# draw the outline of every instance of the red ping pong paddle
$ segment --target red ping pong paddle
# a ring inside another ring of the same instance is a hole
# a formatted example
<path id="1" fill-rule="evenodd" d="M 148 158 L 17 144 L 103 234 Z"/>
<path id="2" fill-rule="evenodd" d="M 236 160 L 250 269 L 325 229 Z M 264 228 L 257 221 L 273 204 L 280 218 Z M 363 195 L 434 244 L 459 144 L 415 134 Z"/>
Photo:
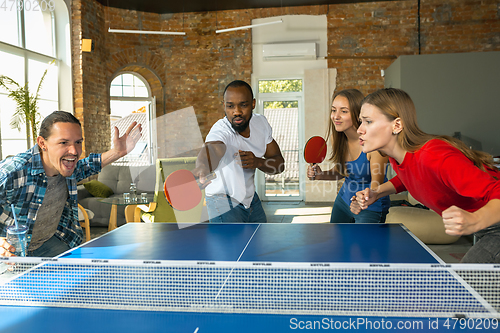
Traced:
<path id="1" fill-rule="evenodd" d="M 187 211 L 197 206 L 200 202 L 202 198 L 202 193 L 200 187 L 201 185 L 192 172 L 188 170 L 182 169 L 173 172 L 167 177 L 164 183 L 164 193 L 167 201 L 174 209 L 182 211 Z M 211 173 L 206 177 L 207 181 L 217 178 L 216 177 L 215 173 Z"/>
<path id="2" fill-rule="evenodd" d="M 325 159 L 327 151 L 327 146 L 326 142 L 322 137 L 318 136 L 312 136 L 307 142 L 304 149 L 304 158 L 306 162 L 312 164 L 312 165 L 320 163 Z M 311 177 L 313 181 L 316 177 Z"/>

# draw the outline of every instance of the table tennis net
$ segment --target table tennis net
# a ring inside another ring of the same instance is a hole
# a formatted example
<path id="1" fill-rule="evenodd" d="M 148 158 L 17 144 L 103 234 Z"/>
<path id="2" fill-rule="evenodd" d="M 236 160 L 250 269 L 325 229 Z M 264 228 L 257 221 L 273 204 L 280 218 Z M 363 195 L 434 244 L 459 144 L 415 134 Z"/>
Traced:
<path id="1" fill-rule="evenodd" d="M 38 258 L 3 258 L 0 263 L 6 270 L 0 276 L 0 304 L 5 305 L 66 307 L 166 311 L 341 315 L 355 315 L 433 317 L 467 316 L 473 318 L 497 317 L 500 310 L 500 265 L 358 264 L 329 263 L 322 264 L 147 261 L 68 259 L 49 260 Z"/>

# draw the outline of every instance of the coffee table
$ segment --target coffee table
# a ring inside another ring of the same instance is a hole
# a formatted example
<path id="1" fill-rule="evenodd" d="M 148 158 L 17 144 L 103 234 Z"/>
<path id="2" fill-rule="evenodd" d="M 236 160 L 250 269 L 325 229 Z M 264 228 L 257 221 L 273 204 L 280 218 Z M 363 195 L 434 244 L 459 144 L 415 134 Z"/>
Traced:
<path id="1" fill-rule="evenodd" d="M 104 198 L 98 201 L 108 204 L 112 204 L 111 210 L 108 227 L 108 232 L 117 228 L 117 206 L 137 205 L 148 204 L 154 201 L 154 194 L 148 194 L 145 201 L 141 196 L 137 196 L 136 200 L 126 200 L 122 197 L 114 197 Z"/>

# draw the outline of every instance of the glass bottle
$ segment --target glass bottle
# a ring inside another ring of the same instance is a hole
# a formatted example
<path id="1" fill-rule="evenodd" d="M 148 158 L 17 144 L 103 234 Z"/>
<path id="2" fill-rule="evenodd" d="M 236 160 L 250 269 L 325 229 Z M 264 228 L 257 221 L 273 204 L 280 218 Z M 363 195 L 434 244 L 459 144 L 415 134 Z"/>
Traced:
<path id="1" fill-rule="evenodd" d="M 136 202 L 137 200 L 137 188 L 135 183 L 131 183 L 130 186 L 130 191 L 129 189 L 130 194 L 130 198 L 132 202 Z"/>

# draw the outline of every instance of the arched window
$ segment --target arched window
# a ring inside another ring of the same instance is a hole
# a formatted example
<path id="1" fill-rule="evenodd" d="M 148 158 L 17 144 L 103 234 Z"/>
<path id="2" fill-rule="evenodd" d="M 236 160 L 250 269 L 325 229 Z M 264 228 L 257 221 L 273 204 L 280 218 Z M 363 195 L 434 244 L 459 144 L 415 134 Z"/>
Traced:
<path id="1" fill-rule="evenodd" d="M 73 112 L 72 97 L 66 97 L 61 104 L 59 96 L 72 96 L 71 79 L 69 52 L 70 44 L 68 31 L 69 27 L 69 14 L 66 5 L 63 0 L 27 0 L 23 1 L 0 1 L 0 62 L 1 66 L 0 74 L 11 78 L 21 86 L 28 82 L 29 91 L 34 95 L 44 71 L 49 68 L 40 91 L 39 106 L 40 121 L 47 115 L 56 110 L 64 110 Z M 32 144 L 27 142 L 25 125 L 20 126 L 20 130 L 12 128 L 11 121 L 16 109 L 16 105 L 5 89 L 0 88 L 0 158 L 25 151 Z M 49 67 L 49 63 L 55 61 L 53 65 Z"/>
<path id="2" fill-rule="evenodd" d="M 110 95 L 113 97 L 126 97 L 145 98 L 149 98 L 150 96 L 149 88 L 144 80 L 136 74 L 130 73 L 126 73 L 118 76 L 111 82 Z"/>
<path id="3" fill-rule="evenodd" d="M 114 163 L 120 165 L 148 165 L 152 164 L 155 158 L 154 139 L 153 141 L 154 130 L 152 124 L 152 119 L 155 119 L 154 98 L 151 94 L 150 88 L 147 82 L 143 77 L 136 73 L 130 72 L 126 72 L 120 74 L 113 79 L 110 86 L 110 109 L 111 135 L 114 135 L 113 127 L 118 127 L 120 133 L 124 133 L 130 124 L 135 121 L 142 125 L 142 136 L 135 149 L 127 155 Z"/>

